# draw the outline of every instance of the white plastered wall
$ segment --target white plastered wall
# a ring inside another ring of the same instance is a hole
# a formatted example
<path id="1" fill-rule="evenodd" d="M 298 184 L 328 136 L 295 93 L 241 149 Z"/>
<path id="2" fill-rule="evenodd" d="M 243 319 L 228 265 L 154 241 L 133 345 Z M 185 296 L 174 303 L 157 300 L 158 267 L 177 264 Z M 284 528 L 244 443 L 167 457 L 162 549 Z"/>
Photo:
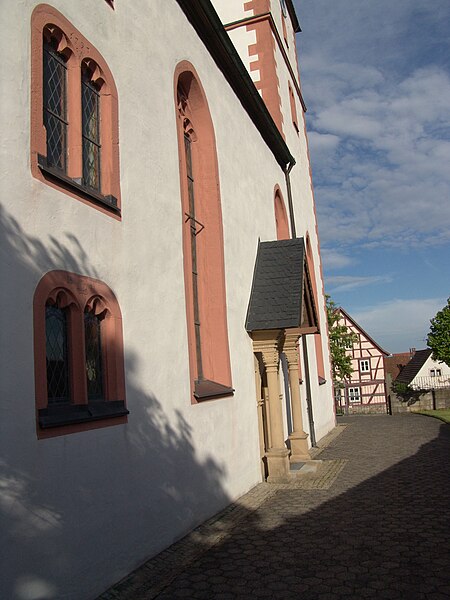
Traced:
<path id="1" fill-rule="evenodd" d="M 425 362 L 420 369 L 411 383 L 414 384 L 415 380 L 421 378 L 430 378 L 430 369 L 440 369 L 441 373 L 441 377 L 445 377 L 450 376 L 450 367 L 443 362 L 439 362 L 434 360 L 430 356 Z"/>
<path id="2" fill-rule="evenodd" d="M 120 158 L 123 220 L 119 222 L 32 178 L 29 159 L 30 67 L 30 17 L 36 2 L 29 0 L 2 8 L 2 76 L 6 90 L 2 110 L 1 174 L 2 202 L 0 247 L 1 257 L 1 395 L 4 414 L 0 424 L 4 524 L 2 539 L 7 554 L 2 561 L 2 597 L 24 600 L 40 590 L 45 598 L 91 598 L 260 481 L 260 472 L 252 343 L 244 328 L 258 239 L 276 239 L 272 192 L 277 182 L 285 192 L 281 169 L 174 0 L 159 3 L 137 2 L 111 10 L 105 2 L 56 0 L 51 4 L 63 13 L 103 55 L 114 76 L 119 95 Z M 129 424 L 37 441 L 35 427 L 32 301 L 36 285 L 45 272 L 58 268 L 98 278 L 112 288 L 122 309 Z M 223 215 L 229 337 L 234 396 L 194 406 L 190 404 L 182 251 L 182 228 L 173 74 L 180 60 L 192 61 L 204 87 L 215 128 Z"/>

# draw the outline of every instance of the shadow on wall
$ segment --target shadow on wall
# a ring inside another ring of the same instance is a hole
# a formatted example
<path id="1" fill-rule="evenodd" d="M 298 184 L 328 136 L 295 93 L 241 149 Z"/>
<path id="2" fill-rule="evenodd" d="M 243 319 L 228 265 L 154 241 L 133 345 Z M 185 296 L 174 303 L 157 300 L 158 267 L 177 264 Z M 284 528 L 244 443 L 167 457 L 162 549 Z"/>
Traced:
<path id="1" fill-rule="evenodd" d="M 367 431 L 360 434 L 361 457 L 343 470 L 331 490 L 283 490 L 240 523 L 225 540 L 197 559 L 157 596 L 158 600 L 172 600 L 179 597 L 200 598 L 242 598 L 255 597 L 297 599 L 340 598 L 411 598 L 415 600 L 428 598 L 447 599 L 450 587 L 450 543 L 448 533 L 448 515 L 450 492 L 450 428 L 437 422 L 429 424 L 427 442 L 415 453 L 418 446 L 417 419 L 426 417 L 398 417 L 387 418 L 404 420 L 405 428 L 398 439 L 378 450 L 381 456 L 375 456 L 376 449 L 367 442 Z M 332 456 L 355 458 L 345 450 L 345 431 L 333 446 Z M 149 595 L 128 595 L 125 589 L 120 600 L 154 597 Z M 358 417 L 378 426 L 384 417 Z"/>
<path id="2" fill-rule="evenodd" d="M 14 339 L 14 356 L 5 359 L 0 382 L 3 414 L 0 424 L 1 452 L 0 471 L 1 551 L 0 597 L 21 600 L 90 599 L 230 502 L 223 488 L 224 469 L 211 458 L 197 456 L 190 426 L 181 413 L 167 414 L 157 398 L 137 385 L 135 375 L 143 368 L 138 355 L 125 348 L 128 424 L 38 441 L 35 430 L 33 361 L 32 298 L 36 284 L 44 273 L 53 269 L 62 269 L 101 279 L 101 275 L 89 261 L 87 254 L 74 235 L 66 234 L 66 245 L 51 236 L 46 244 L 27 233 L 3 208 L 0 213 L 0 265 L 2 309 L 0 329 L 2 356 Z M 161 356 L 161 368 L 170 373 L 171 363 Z M 14 317 L 20 310 L 25 324 L 18 328 Z M 113 290 L 115 282 L 105 281 Z M 122 306 L 125 329 L 126 312 Z M 143 263 L 150 259 L 143 253 Z"/>

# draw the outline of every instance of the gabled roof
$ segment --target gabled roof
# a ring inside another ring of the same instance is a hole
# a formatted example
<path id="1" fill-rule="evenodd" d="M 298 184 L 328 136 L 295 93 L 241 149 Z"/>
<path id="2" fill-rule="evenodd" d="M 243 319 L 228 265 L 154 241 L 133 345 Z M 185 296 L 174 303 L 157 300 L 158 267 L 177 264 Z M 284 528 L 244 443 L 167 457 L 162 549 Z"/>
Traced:
<path id="1" fill-rule="evenodd" d="M 314 305 L 311 282 L 306 262 L 306 255 L 303 237 L 293 239 L 259 243 L 246 321 L 246 328 L 247 332 L 291 328 L 318 328 L 317 312 Z"/>
<path id="2" fill-rule="evenodd" d="M 414 351 L 393 354 L 392 356 L 386 357 L 384 359 L 385 372 L 390 374 L 393 380 L 395 379 L 412 358 L 414 354 L 415 350 Z"/>
<path id="3" fill-rule="evenodd" d="M 395 380 L 395 381 L 404 383 L 409 384 L 415 377 L 432 353 L 431 349 L 417 350 L 414 355 L 407 365 L 405 366 Z"/>
<path id="4" fill-rule="evenodd" d="M 367 333 L 342 307 L 341 306 L 338 310 L 342 313 L 344 317 L 348 319 L 379 351 L 386 356 L 390 356 L 390 352 L 386 351 Z"/>

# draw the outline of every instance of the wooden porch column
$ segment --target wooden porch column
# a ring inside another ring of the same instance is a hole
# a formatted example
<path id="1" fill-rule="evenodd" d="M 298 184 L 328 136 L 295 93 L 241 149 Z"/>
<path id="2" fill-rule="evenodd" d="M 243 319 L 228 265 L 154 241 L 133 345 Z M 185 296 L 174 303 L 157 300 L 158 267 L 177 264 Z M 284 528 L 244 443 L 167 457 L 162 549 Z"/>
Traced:
<path id="1" fill-rule="evenodd" d="M 284 434 L 282 408 L 279 391 L 279 355 L 284 333 L 280 330 L 253 332 L 253 342 L 254 352 L 261 353 L 266 372 L 268 392 L 268 410 L 270 437 L 270 446 L 266 453 L 268 473 L 267 482 L 282 483 L 289 480 L 290 473 L 289 452 L 284 443 Z"/>
<path id="2" fill-rule="evenodd" d="M 308 435 L 303 428 L 303 421 L 301 405 L 301 400 L 299 380 L 299 359 L 298 342 L 300 334 L 297 330 L 286 330 L 285 335 L 285 339 L 283 351 L 287 359 L 289 375 L 289 381 L 291 396 L 292 419 L 293 431 L 289 436 L 291 447 L 291 462 L 303 462 L 311 459 L 308 449 L 308 445 L 307 441 Z"/>

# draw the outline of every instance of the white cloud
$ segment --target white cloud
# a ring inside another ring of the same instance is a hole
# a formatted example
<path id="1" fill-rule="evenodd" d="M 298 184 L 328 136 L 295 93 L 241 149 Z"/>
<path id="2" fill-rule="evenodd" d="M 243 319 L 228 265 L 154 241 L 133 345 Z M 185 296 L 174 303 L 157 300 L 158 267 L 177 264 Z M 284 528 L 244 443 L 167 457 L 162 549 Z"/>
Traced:
<path id="1" fill-rule="evenodd" d="M 412 346 L 418 349 L 426 348 L 426 339 L 430 325 L 430 319 L 447 303 L 445 298 L 430 298 L 426 299 L 395 299 L 391 301 L 381 303 L 350 314 L 367 332 L 376 341 L 387 351 L 392 353 L 408 351 Z"/>
<path id="2" fill-rule="evenodd" d="M 310 149 L 314 152 L 319 152 L 323 153 L 329 151 L 334 151 L 339 143 L 339 137 L 335 135 L 329 134 L 321 134 L 317 132 L 313 131 L 308 136 L 309 145 Z"/>
<path id="3" fill-rule="evenodd" d="M 370 285 L 385 283 L 389 283 L 392 281 L 392 277 L 386 275 L 380 276 L 365 276 L 343 275 L 338 276 L 331 276 L 326 278 L 326 282 L 330 292 L 334 293 L 339 292 L 344 292 L 353 290 Z"/>
<path id="4" fill-rule="evenodd" d="M 450 74 L 447 61 L 438 61 L 440 54 L 447 57 L 450 46 L 444 23 L 450 16 L 449 0 L 434 0 L 432 7 L 418 0 L 380 0 L 376 3 L 362 3 L 358 0 L 340 0 L 339 4 L 325 0 L 294 0 L 304 29 L 300 39 L 300 61 L 304 91 L 308 108 L 307 119 L 320 231 L 323 243 L 346 245 L 361 243 L 370 246 L 395 246 L 406 244 L 436 245 L 450 242 L 450 126 L 449 122 Z M 413 32 L 417 34 L 413 46 L 409 43 Z"/>
<path id="5" fill-rule="evenodd" d="M 328 103 L 322 99 L 323 106 L 318 108 L 314 114 L 311 152 L 321 233 L 323 241 L 346 243 L 364 242 L 390 246 L 396 246 L 399 240 L 430 245 L 450 241 L 450 129 L 448 125 L 448 107 L 443 99 L 450 97 L 450 78 L 447 72 L 434 68 L 418 70 L 398 85 L 383 86 L 370 90 L 362 89 L 351 96 L 337 100 L 332 93 Z"/>
<path id="6" fill-rule="evenodd" d="M 338 251 L 326 248 L 322 248 L 321 255 L 323 263 L 325 270 L 341 269 L 347 267 L 351 266 L 355 263 L 354 259 L 347 255 Z"/>

